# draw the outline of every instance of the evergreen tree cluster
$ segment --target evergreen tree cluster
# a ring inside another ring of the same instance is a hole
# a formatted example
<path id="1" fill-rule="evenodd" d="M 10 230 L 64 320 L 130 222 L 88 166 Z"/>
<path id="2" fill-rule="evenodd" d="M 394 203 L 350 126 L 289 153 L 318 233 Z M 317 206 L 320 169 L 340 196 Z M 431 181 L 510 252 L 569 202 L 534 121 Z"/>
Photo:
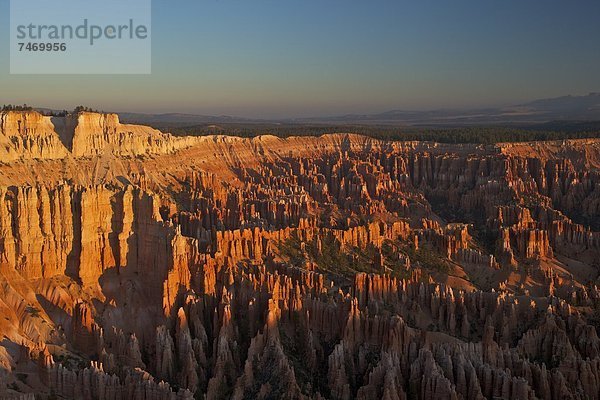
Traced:
<path id="1" fill-rule="evenodd" d="M 59 111 L 45 110 L 38 110 L 42 115 L 49 116 L 58 117 L 62 117 L 66 116 L 70 114 L 77 114 L 83 112 L 94 112 L 96 113 L 101 112 L 92 108 L 80 105 L 75 108 L 71 113 L 66 110 Z M 1 112 L 8 112 L 15 111 L 17 112 L 34 111 L 34 108 L 25 104 L 19 105 L 6 104 L 2 106 Z"/>
<path id="2" fill-rule="evenodd" d="M 97 110 L 90 107 L 79 105 L 73 110 L 73 114 L 77 114 L 83 112 L 89 112 L 97 113 L 101 112 Z"/>
<path id="3" fill-rule="evenodd" d="M 155 128 L 180 136 L 227 135 L 246 137 L 253 137 L 261 135 L 272 135 L 280 137 L 299 136 L 317 136 L 333 133 L 354 133 L 369 136 L 377 139 L 403 141 L 427 141 L 456 144 L 462 143 L 483 144 L 492 144 L 504 142 L 548 141 L 569 139 L 600 138 L 600 122 L 586 122 L 588 123 L 556 124 L 547 124 L 542 126 L 520 127 L 485 126 L 453 127 L 448 128 L 434 127 L 357 126 L 344 125 L 334 126 L 315 126 L 296 124 L 232 124 L 181 126 L 168 126 L 164 124 L 151 124 Z"/>
<path id="4" fill-rule="evenodd" d="M 3 105 L 2 110 L 3 112 L 14 111 L 31 111 L 34 109 L 26 104 L 21 105 L 17 105 L 7 104 Z"/>

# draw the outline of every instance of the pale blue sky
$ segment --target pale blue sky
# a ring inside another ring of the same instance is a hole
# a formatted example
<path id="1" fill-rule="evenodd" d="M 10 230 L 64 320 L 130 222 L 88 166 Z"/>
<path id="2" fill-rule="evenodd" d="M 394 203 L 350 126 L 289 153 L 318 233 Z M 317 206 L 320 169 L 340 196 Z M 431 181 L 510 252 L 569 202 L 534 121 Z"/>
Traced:
<path id="1" fill-rule="evenodd" d="M 106 110 L 148 112 L 186 112 L 204 114 L 224 114 L 254 117 L 285 117 L 377 112 L 395 109 L 419 109 L 481 107 L 516 103 L 530 99 L 600 91 L 600 3 L 596 0 L 569 1 L 561 0 L 417 0 L 201 0 L 153 1 L 153 55 L 152 74 L 148 76 L 9 76 L 8 42 L 9 0 L 0 1 L 0 102 L 23 103 L 46 107 L 67 108 L 82 104 Z"/>

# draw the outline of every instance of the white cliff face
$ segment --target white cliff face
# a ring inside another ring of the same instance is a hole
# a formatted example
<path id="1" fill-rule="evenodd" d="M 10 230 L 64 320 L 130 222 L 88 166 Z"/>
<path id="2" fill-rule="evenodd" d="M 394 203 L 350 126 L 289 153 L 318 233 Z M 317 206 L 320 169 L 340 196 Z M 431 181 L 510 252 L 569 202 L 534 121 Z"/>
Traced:
<path id="1" fill-rule="evenodd" d="M 59 159 L 67 156 L 68 151 L 61 141 L 55 130 L 50 117 L 44 116 L 36 112 L 4 112 L 0 114 L 0 161 L 5 162 L 9 162 L 21 159 Z"/>
<path id="2" fill-rule="evenodd" d="M 18 160 L 38 159 L 42 160 L 61 159 L 71 155 L 75 157 L 90 157 L 106 154 L 112 154 L 116 156 L 132 156 L 170 153 L 189 146 L 198 141 L 194 138 L 177 138 L 146 126 L 120 124 L 117 114 L 104 114 L 84 112 L 64 117 L 48 117 L 34 111 L 0 113 L 0 159 L 3 163 Z"/>
<path id="3" fill-rule="evenodd" d="M 121 124 L 117 114 L 80 113 L 77 117 L 77 122 L 74 129 L 72 152 L 75 157 L 88 157 L 103 154 L 108 152 L 118 156 L 131 156 L 149 154 L 161 154 L 170 153 L 187 146 L 191 141 L 187 138 L 179 139 L 149 127 L 144 126 Z"/>

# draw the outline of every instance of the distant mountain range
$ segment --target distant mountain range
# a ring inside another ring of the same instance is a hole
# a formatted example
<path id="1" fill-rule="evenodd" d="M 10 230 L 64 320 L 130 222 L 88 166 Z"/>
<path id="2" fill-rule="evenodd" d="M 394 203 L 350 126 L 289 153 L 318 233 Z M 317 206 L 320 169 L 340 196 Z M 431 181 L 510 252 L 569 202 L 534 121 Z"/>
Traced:
<path id="1" fill-rule="evenodd" d="M 507 107 L 464 110 L 403 111 L 397 110 L 376 114 L 358 115 L 354 114 L 325 118 L 308 118 L 295 120 L 299 122 L 324 122 L 338 124 L 344 123 L 349 124 L 416 125 L 446 125 L 450 126 L 465 125 L 498 124 L 537 124 L 555 121 L 600 121 L 600 93 L 591 93 L 585 96 L 565 96 L 556 98 L 536 100 L 528 103 Z"/>
<path id="2" fill-rule="evenodd" d="M 352 114 L 337 116 L 273 120 L 253 119 L 231 116 L 217 116 L 174 113 L 156 114 L 128 113 L 124 112 L 118 113 L 122 122 L 150 125 L 158 128 L 165 127 L 180 127 L 211 124 L 295 124 L 375 125 L 410 126 L 449 126 L 490 125 L 530 125 L 569 121 L 583 122 L 600 121 L 600 93 L 591 93 L 584 96 L 565 96 L 554 98 L 534 100 L 528 103 L 505 107 L 462 110 L 445 109 L 424 111 L 411 111 L 395 110 L 373 114 Z"/>
<path id="3" fill-rule="evenodd" d="M 136 113 L 118 113 L 121 121 L 128 123 L 141 123 L 149 125 L 160 125 L 164 124 L 171 125 L 191 125 L 217 123 L 240 123 L 261 122 L 260 120 L 231 116 L 220 116 L 200 115 L 180 113 L 150 114 Z"/>

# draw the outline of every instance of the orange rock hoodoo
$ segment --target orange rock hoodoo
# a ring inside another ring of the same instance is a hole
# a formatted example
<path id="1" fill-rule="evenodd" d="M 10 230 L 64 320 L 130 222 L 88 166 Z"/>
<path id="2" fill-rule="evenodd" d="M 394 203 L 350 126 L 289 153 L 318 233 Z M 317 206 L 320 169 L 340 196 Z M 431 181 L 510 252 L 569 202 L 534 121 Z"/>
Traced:
<path id="1" fill-rule="evenodd" d="M 55 119 L 32 112 L 0 113 L 0 398 L 28 398 L 28 394 L 89 399 L 291 398 L 296 399 L 529 399 L 600 398 L 600 342 L 596 330 L 600 291 L 596 286 L 600 256 L 600 141 L 590 140 L 489 146 L 383 142 L 353 134 L 281 139 L 265 136 L 249 139 L 218 136 L 179 139 L 146 127 L 120 124 L 117 116 L 85 113 Z"/>

